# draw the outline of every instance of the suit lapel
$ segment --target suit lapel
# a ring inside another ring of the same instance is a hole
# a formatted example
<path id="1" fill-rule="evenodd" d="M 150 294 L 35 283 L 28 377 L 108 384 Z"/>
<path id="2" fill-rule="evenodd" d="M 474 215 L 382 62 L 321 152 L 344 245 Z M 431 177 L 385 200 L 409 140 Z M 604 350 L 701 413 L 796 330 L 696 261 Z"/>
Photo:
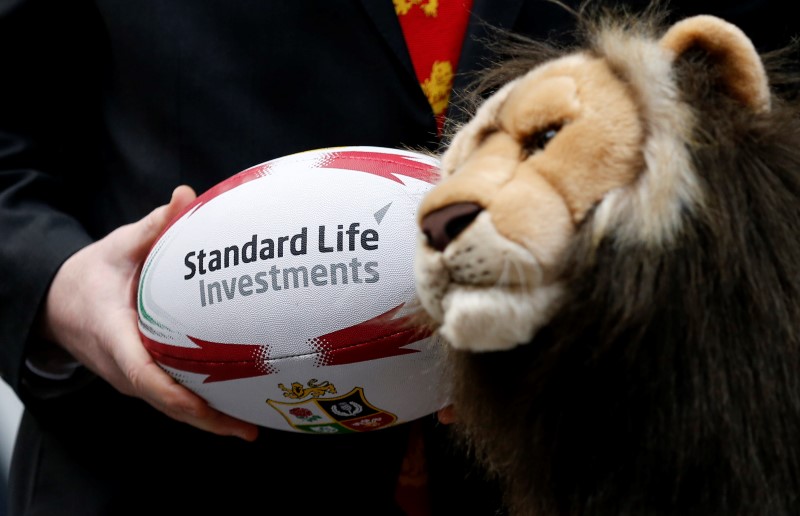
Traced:
<path id="1" fill-rule="evenodd" d="M 469 74 L 478 70 L 485 64 L 484 60 L 490 57 L 490 52 L 482 41 L 488 34 L 487 25 L 495 27 L 509 28 L 513 26 L 519 15 L 522 6 L 525 0 L 473 0 L 473 11 L 464 40 L 457 73 L 454 79 L 453 90 L 465 87 L 470 79 Z M 411 78 L 417 82 L 413 64 L 406 45 L 403 33 L 392 3 L 388 0 L 360 0 L 363 7 L 377 29 Z M 454 104 L 457 98 L 451 98 L 450 116 L 457 120 L 464 117 Z M 424 97 L 420 89 L 420 97 Z"/>
<path id="2" fill-rule="evenodd" d="M 388 0 L 361 0 L 363 7 L 372 20 L 378 30 L 401 63 L 406 71 L 416 80 L 413 64 L 406 45 L 403 33 L 394 10 L 393 3 Z"/>
<path id="3" fill-rule="evenodd" d="M 485 59 L 490 58 L 490 52 L 482 41 L 488 36 L 487 26 L 509 28 L 513 26 L 519 15 L 524 0 L 474 0 L 473 13 L 468 26 L 459 63 L 458 72 L 454 81 L 454 89 L 463 88 L 469 80 L 468 74 L 478 70 L 485 64 Z"/>

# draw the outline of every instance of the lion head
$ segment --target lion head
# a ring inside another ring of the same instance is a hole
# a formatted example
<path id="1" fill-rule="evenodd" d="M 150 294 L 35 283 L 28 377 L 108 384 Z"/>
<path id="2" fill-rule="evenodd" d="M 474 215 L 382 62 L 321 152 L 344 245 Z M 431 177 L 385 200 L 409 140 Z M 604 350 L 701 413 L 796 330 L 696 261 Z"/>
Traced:
<path id="1" fill-rule="evenodd" d="M 714 16 L 695 16 L 664 28 L 650 15 L 640 18 L 601 17 L 586 21 L 587 45 L 558 56 L 541 44 L 530 43 L 528 57 L 507 66 L 525 72 L 501 83 L 457 132 L 442 156 L 442 179 L 424 198 L 419 209 L 420 238 L 415 269 L 419 299 L 449 346 L 458 432 L 508 487 L 509 507 L 522 514 L 790 514 L 800 507 L 800 330 L 800 127 L 795 104 L 771 91 L 772 70 L 742 30 Z"/>

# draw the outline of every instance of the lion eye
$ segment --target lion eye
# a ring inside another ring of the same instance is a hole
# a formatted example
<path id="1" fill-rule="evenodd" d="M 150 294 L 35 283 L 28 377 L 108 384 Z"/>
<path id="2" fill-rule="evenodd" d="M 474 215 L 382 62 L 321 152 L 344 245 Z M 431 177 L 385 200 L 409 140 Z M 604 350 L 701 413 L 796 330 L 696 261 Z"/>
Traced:
<path id="1" fill-rule="evenodd" d="M 527 157 L 545 148 L 550 141 L 555 137 L 562 127 L 560 124 L 554 124 L 534 133 L 526 138 L 523 143 L 523 147 L 524 157 Z"/>

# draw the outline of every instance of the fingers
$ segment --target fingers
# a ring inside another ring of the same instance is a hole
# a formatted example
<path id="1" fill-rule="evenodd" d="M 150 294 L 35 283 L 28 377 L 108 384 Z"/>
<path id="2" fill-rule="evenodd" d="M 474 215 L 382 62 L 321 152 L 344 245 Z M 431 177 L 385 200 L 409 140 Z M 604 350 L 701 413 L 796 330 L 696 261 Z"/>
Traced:
<path id="1" fill-rule="evenodd" d="M 452 405 L 448 405 L 437 412 L 437 417 L 440 423 L 446 425 L 454 424 L 457 420 L 455 410 Z"/>
<path id="2" fill-rule="evenodd" d="M 174 419 L 191 425 L 202 430 L 225 436 L 235 436 L 251 442 L 256 439 L 258 432 L 257 426 L 226 415 L 210 407 L 207 402 L 177 382 L 154 362 L 142 345 L 138 343 L 128 346 L 121 342 L 119 348 L 126 351 L 116 353 L 115 359 L 125 377 L 124 381 L 132 391 L 131 395 L 142 398 L 158 410 Z"/>
<path id="3" fill-rule="evenodd" d="M 174 419 L 188 424 L 202 430 L 223 436 L 235 436 L 247 441 L 254 441 L 258 434 L 257 426 L 234 418 L 220 412 L 209 406 L 207 402 L 176 382 L 159 368 L 156 364 L 152 364 L 143 370 L 142 387 L 146 392 L 141 396 L 157 409 Z"/>

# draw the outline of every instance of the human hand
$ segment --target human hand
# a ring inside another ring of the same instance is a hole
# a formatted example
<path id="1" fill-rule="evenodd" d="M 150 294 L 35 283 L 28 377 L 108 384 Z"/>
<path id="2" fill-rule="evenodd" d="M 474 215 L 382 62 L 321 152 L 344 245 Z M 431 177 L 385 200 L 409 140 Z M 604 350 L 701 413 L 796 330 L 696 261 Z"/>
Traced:
<path id="1" fill-rule="evenodd" d="M 139 397 L 171 418 L 219 435 L 233 435 L 252 442 L 257 437 L 257 427 L 224 414 L 212 408 L 202 399 L 178 383 L 155 363 L 141 342 L 137 324 L 136 294 L 140 269 L 154 241 L 165 227 L 181 210 L 195 199 L 196 194 L 190 187 L 183 185 L 175 189 L 169 204 L 157 208 L 141 220 L 121 227 L 71 256 L 58 271 L 49 290 L 44 310 L 44 332 L 48 339 L 59 344 L 76 359 L 125 395 Z"/>

